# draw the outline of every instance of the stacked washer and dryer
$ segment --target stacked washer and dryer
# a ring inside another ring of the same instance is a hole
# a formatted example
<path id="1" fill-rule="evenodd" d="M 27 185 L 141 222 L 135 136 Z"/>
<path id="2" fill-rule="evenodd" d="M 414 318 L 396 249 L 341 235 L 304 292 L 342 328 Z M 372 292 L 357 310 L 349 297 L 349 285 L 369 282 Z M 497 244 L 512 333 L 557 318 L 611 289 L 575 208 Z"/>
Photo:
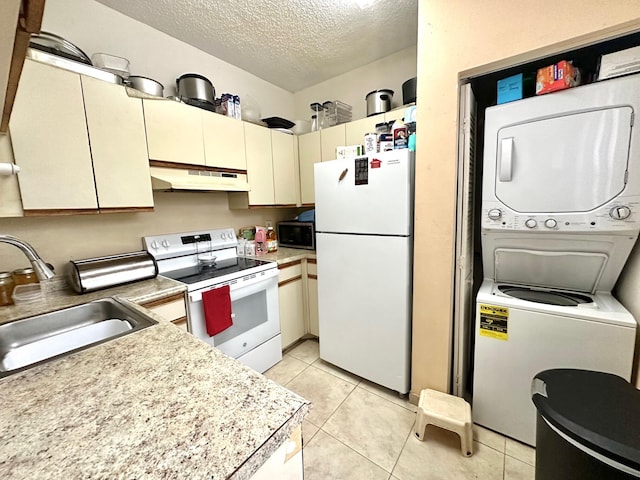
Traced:
<path id="1" fill-rule="evenodd" d="M 536 413 L 530 390 L 533 377 L 542 370 L 563 367 L 609 372 L 630 380 L 637 324 L 631 314 L 612 296 L 611 292 L 637 239 L 640 228 L 640 135 L 634 123 L 635 114 L 640 111 L 640 74 L 591 84 L 555 93 L 488 108 L 486 112 L 481 225 L 484 280 L 477 296 L 475 333 L 473 415 L 476 423 L 528 444 L 535 445 Z"/>

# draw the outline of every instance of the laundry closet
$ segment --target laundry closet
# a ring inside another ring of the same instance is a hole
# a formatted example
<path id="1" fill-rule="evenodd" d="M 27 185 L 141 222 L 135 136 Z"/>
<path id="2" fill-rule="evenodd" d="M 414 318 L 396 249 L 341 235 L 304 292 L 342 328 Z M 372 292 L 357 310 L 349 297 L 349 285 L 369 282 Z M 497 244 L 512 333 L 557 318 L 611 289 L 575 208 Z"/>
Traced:
<path id="1" fill-rule="evenodd" d="M 611 295 L 640 232 L 640 132 L 635 118 L 640 110 L 640 73 L 595 82 L 600 56 L 640 45 L 640 34 L 633 34 L 472 79 L 461 88 L 461 152 L 458 170 L 458 227 L 456 259 L 473 255 L 474 261 L 458 272 L 455 295 L 454 392 L 471 400 L 475 422 L 528 444 L 535 445 L 535 409 L 529 397 L 532 377 L 543 369 L 565 367 L 605 371 L 631 380 L 637 327 L 636 319 Z M 530 71 L 568 59 L 582 71 L 582 86 L 496 105 L 497 80 Z"/>

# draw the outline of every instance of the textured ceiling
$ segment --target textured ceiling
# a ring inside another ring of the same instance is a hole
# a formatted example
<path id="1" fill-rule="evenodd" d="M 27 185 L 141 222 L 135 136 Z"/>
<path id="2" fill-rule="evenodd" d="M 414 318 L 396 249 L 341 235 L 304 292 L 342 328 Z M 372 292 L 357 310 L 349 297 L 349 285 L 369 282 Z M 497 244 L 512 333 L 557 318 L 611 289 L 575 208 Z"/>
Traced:
<path id="1" fill-rule="evenodd" d="M 103 4 L 185 42 L 291 92 L 295 92 L 417 44 L 417 16 L 418 0 L 377 0 L 371 5 L 361 9 L 355 0 L 239 0 L 233 1 L 211 0 L 97 0 Z"/>

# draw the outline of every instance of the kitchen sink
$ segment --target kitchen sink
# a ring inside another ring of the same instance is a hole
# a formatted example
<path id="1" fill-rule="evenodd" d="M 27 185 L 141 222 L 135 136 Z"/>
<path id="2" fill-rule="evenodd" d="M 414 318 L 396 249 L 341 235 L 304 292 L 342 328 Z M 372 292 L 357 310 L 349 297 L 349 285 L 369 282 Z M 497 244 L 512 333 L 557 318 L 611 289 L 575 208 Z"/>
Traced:
<path id="1" fill-rule="evenodd" d="M 114 298 L 105 298 L 76 306 L 39 315 L 0 325 L 0 378 L 37 365 L 137 331 L 158 323 Z"/>

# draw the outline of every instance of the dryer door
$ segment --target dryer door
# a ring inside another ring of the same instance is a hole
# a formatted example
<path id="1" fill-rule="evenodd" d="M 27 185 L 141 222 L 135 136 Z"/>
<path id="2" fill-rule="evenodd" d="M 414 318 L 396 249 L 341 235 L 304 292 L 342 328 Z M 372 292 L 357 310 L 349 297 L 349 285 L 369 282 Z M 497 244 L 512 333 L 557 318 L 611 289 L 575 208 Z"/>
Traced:
<path id="1" fill-rule="evenodd" d="M 563 115 L 509 126 L 499 129 L 496 148 L 497 158 L 495 181 L 495 193 L 497 198 L 514 211 L 524 213 L 547 212 L 551 213 L 570 212 L 587 212 L 605 204 L 621 194 L 625 187 L 633 114 L 631 106 L 620 106 Z"/>

